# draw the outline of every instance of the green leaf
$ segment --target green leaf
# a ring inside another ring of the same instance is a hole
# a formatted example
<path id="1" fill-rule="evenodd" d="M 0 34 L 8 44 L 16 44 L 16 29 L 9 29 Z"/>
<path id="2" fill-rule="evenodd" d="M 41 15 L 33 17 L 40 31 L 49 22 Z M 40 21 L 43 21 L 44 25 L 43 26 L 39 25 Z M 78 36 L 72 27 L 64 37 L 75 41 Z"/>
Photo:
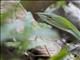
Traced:
<path id="1" fill-rule="evenodd" d="M 65 18 L 61 16 L 55 14 L 47 13 L 37 13 L 40 18 L 44 21 L 52 25 L 53 26 L 54 26 L 62 30 L 66 31 L 70 33 L 74 36 L 79 40 L 80 40 L 80 31 L 69 21 Z"/>
<path id="2" fill-rule="evenodd" d="M 50 58 L 50 60 L 62 60 L 62 58 L 63 58 L 70 53 L 68 51 L 67 49 L 67 46 L 64 46 L 59 53 Z"/>
<path id="3" fill-rule="evenodd" d="M 74 3 L 69 2 L 69 4 L 63 7 L 65 15 L 65 17 L 69 19 L 76 27 L 80 29 L 80 9 L 73 4 Z"/>
<path id="4" fill-rule="evenodd" d="M 25 51 L 26 51 L 29 44 L 29 41 L 27 39 L 20 41 L 20 42 L 16 48 L 17 53 L 22 53 L 23 55 Z"/>

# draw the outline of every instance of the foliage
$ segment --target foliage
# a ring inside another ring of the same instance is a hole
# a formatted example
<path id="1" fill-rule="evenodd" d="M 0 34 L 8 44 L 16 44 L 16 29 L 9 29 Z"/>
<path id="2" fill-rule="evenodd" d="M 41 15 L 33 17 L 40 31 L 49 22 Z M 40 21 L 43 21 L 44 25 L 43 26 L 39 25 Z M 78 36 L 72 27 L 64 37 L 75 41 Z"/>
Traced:
<path id="1" fill-rule="evenodd" d="M 0 48 L 4 49 L 3 45 L 4 46 L 7 47 L 6 49 L 5 47 L 6 51 L 5 49 L 6 52 L 8 47 L 9 50 L 11 48 L 13 48 L 14 52 L 12 53 L 10 59 L 8 60 L 20 60 L 20 56 L 25 55 L 25 52 L 28 56 L 28 53 L 27 53 L 29 49 L 33 49 L 39 46 L 42 46 L 46 44 L 48 40 L 54 40 L 54 41 L 58 40 L 62 41 L 63 38 L 60 36 L 63 34 L 59 34 L 59 32 L 57 31 L 61 30 L 67 33 L 67 32 L 73 35 L 74 36 L 70 38 L 73 40 L 75 36 L 76 40 L 80 41 L 80 32 L 77 28 L 77 27 L 74 26 L 72 22 L 71 22 L 66 18 L 57 14 L 51 12 L 51 14 L 49 9 L 48 14 L 45 10 L 45 12 L 41 12 L 37 13 L 39 17 L 40 17 L 43 22 L 43 23 L 39 21 L 38 23 L 35 19 L 34 19 L 32 14 L 31 12 L 27 12 L 26 17 L 24 19 L 24 30 L 21 32 L 17 32 L 14 30 L 21 26 L 22 22 L 20 21 L 16 21 L 13 23 L 7 23 L 7 19 L 10 18 L 12 18 L 13 15 L 15 15 L 15 10 L 17 11 L 21 11 L 19 10 L 23 8 L 19 8 L 21 7 L 19 5 L 21 4 L 14 4 L 12 8 L 11 8 L 5 12 L 4 13 L 0 13 L 0 19 L 1 17 L 0 23 L 0 27 L 1 29 L 0 34 L 1 32 L 0 37 L 1 35 L 0 43 L 1 41 L 0 46 Z M 63 58 L 67 55 L 71 53 L 71 51 L 70 53 L 68 48 L 66 43 L 65 46 L 62 47 L 61 45 L 62 48 L 59 53 L 58 53 L 50 58 L 49 60 L 63 60 Z M 66 5 L 66 1 L 60 1 L 62 0 L 58 1 L 57 2 L 54 6 L 56 7 L 54 8 L 64 8 Z M 0 58 L 1 60 L 5 60 L 5 55 L 3 50 L 1 50 L 0 54 Z M 33 41 L 30 41 L 30 39 L 33 40 Z M 64 42 L 61 43 L 64 45 L 64 43 Z M 64 38 L 64 40 L 68 40 L 66 39 Z M 34 41 L 35 39 L 37 41 Z M 27 4 L 29 4 L 28 2 Z M 76 59 L 78 59 L 77 57 Z M 66 41 L 65 44 L 66 42 L 67 43 Z"/>
<path id="2" fill-rule="evenodd" d="M 43 13 L 38 13 L 39 17 L 44 21 L 58 28 L 68 32 L 72 34 L 74 36 L 79 40 L 80 40 L 80 33 L 78 29 L 69 21 L 65 18 L 61 16 L 55 14 Z"/>
<path id="3" fill-rule="evenodd" d="M 63 58 L 70 53 L 68 52 L 67 47 L 68 46 L 64 46 L 58 54 L 53 56 L 53 57 L 50 58 L 50 60 L 62 60 L 62 58 Z"/>

